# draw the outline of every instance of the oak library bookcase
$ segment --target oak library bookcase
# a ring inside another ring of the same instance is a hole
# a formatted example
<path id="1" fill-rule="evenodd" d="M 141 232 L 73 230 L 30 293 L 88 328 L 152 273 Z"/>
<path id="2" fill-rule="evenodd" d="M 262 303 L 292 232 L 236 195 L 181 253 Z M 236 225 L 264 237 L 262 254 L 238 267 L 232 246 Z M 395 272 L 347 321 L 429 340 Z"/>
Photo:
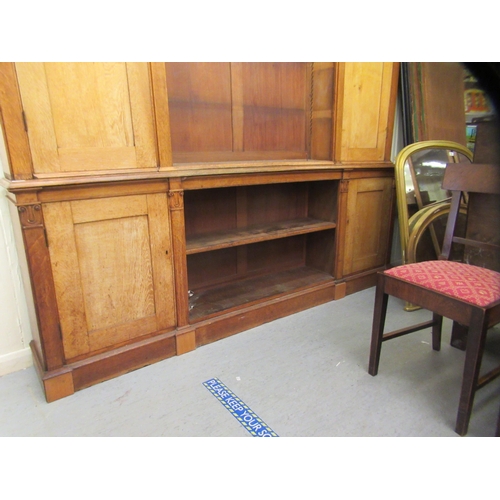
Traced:
<path id="1" fill-rule="evenodd" d="M 6 169 L 3 183 L 9 199 L 32 310 L 32 354 L 49 403 L 91 385 L 290 314 L 374 285 L 375 273 L 388 265 L 393 220 L 394 172 L 390 157 L 398 80 L 398 63 L 142 63 L 0 63 L 0 115 L 3 135 L 2 162 Z"/>

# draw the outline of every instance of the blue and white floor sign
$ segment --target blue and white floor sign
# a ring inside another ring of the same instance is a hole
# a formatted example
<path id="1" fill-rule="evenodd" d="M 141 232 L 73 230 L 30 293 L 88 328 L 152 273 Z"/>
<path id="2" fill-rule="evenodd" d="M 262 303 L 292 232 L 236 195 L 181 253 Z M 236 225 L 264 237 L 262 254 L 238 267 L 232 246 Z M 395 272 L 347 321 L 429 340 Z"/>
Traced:
<path id="1" fill-rule="evenodd" d="M 203 384 L 229 411 L 252 436 L 257 437 L 278 437 L 278 435 L 270 428 L 245 404 L 233 393 L 217 378 L 213 378 L 203 383 Z"/>

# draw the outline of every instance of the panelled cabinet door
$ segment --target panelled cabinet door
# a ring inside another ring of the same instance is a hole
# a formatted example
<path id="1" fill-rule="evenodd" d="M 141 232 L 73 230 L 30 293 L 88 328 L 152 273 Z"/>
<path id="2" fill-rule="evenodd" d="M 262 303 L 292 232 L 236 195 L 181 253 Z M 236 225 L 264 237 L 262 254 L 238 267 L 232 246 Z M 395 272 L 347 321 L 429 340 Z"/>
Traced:
<path id="1" fill-rule="evenodd" d="M 335 135 L 335 159 L 344 163 L 367 162 L 381 162 L 389 160 L 392 136 L 398 80 L 399 63 L 357 62 L 339 63 L 337 77 Z"/>
<path id="2" fill-rule="evenodd" d="M 17 76 L 28 133 L 35 174 L 55 174 L 64 172 L 98 171 L 115 169 L 152 168 L 157 167 L 153 101 L 151 91 L 149 67 L 147 63 L 16 63 Z"/>
<path id="3" fill-rule="evenodd" d="M 43 208 L 58 306 L 60 314 L 64 352 L 67 360 L 128 341 L 141 336 L 172 328 L 175 324 L 174 288 L 168 202 L 166 193 L 158 194 L 127 196 L 102 199 L 57 202 L 44 204 Z"/>
<path id="4" fill-rule="evenodd" d="M 345 240 L 345 247 L 343 271 L 343 276 L 368 270 L 385 265 L 388 255 L 390 236 L 389 232 L 391 227 L 390 221 L 392 216 L 393 190 L 393 178 L 370 178 L 350 180 L 349 185 L 347 203 L 347 226 Z"/>

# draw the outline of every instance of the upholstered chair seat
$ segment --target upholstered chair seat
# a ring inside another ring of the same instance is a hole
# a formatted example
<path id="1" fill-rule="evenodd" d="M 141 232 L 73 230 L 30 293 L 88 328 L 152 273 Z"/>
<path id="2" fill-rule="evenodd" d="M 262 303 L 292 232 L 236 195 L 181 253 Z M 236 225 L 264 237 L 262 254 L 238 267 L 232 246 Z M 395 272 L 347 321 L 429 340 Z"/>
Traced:
<path id="1" fill-rule="evenodd" d="M 437 261 L 428 261 L 404 265 L 387 270 L 385 274 L 426 288 L 481 307 L 487 307 L 493 303 L 500 300 L 500 273 L 492 270 L 458 262 L 439 260 Z"/>

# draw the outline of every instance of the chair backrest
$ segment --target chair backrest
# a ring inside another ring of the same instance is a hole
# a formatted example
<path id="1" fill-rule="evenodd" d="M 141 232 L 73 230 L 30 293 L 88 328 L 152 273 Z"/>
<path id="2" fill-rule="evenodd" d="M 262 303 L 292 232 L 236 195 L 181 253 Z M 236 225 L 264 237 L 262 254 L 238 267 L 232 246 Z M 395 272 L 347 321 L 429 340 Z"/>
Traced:
<path id="1" fill-rule="evenodd" d="M 477 122 L 473 161 L 478 164 L 493 163 L 497 162 L 500 157 L 500 125 L 498 120 L 482 120 Z"/>
<path id="2" fill-rule="evenodd" d="M 464 252 L 464 262 L 495 270 L 500 272 L 500 165 L 488 164 L 447 164 L 442 185 L 443 189 L 452 191 L 451 207 L 442 248 L 440 259 L 448 259 L 453 242 L 467 246 Z M 462 193 L 468 193 L 467 214 L 467 226 L 465 238 L 454 235 Z"/>

